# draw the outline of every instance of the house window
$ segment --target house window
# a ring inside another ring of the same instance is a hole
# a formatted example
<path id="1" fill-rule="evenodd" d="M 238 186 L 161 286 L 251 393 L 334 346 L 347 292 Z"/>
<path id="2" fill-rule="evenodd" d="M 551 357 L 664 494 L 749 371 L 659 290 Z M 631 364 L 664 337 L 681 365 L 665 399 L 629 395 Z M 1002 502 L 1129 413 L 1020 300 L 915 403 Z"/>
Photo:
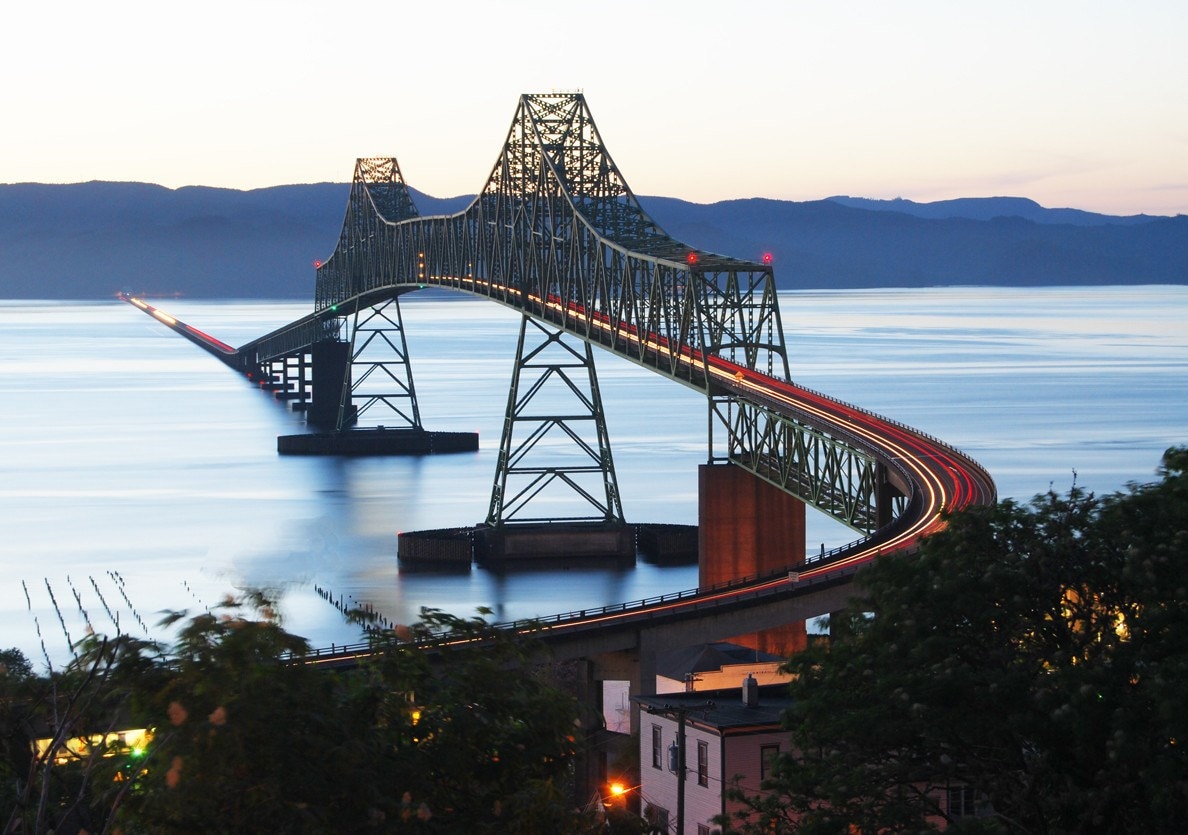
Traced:
<path id="1" fill-rule="evenodd" d="M 779 755 L 779 744 L 772 744 L 760 746 L 760 775 L 761 781 L 767 779 L 772 775 L 775 763 Z"/>
<path id="2" fill-rule="evenodd" d="M 708 742 L 704 741 L 698 741 L 697 746 L 697 766 L 698 784 L 701 786 L 708 786 L 709 782 L 708 775 Z"/>
<path id="3" fill-rule="evenodd" d="M 975 793 L 973 787 L 968 786 L 948 787 L 948 813 L 950 817 L 963 817 L 975 815 Z"/>
<path id="4" fill-rule="evenodd" d="M 660 725 L 652 724 L 652 766 L 657 769 L 663 769 L 662 754 L 662 735 Z"/>

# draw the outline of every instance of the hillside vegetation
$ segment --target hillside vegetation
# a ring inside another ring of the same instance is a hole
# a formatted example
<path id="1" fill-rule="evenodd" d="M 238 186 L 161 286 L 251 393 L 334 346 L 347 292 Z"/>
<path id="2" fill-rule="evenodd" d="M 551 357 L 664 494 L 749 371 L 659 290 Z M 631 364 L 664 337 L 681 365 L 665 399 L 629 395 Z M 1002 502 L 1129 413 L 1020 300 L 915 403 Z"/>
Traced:
<path id="1" fill-rule="evenodd" d="M 670 235 L 700 249 L 753 260 L 771 252 L 780 289 L 903 287 L 947 285 L 1104 285 L 1188 283 L 1188 217 L 1115 217 L 1067 209 L 1047 209 L 1023 198 L 967 199 L 924 204 L 842 197 L 806 202 L 748 199 L 705 205 L 652 196 L 640 202 Z M 312 298 L 315 260 L 328 258 L 336 245 L 350 185 L 329 183 L 283 186 L 246 191 L 200 187 L 173 189 L 138 183 L 93 182 L 69 185 L 0 184 L 0 298 L 88 299 L 109 296 L 118 291 L 211 298 Z M 416 195 L 422 215 L 456 212 L 468 206 L 469 196 L 440 199 Z"/>

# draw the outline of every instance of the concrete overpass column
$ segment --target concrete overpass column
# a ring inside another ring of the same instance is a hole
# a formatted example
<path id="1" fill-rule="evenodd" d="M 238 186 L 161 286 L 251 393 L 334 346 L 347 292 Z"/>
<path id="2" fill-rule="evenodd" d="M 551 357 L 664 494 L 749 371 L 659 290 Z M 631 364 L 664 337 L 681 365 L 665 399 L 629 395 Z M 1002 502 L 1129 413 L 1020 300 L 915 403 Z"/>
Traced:
<path id="1" fill-rule="evenodd" d="M 805 558 L 805 508 L 803 502 L 739 467 L 729 464 L 706 464 L 699 467 L 699 585 L 705 587 L 744 577 L 772 573 L 803 565 Z M 787 654 L 804 648 L 807 642 L 805 622 L 801 620 L 785 626 L 731 638 L 733 642 L 764 651 Z"/>
<path id="2" fill-rule="evenodd" d="M 638 688 L 632 692 L 640 695 L 655 695 L 657 691 L 657 657 L 659 648 L 653 632 L 646 630 L 640 633 L 638 640 L 638 663 L 637 668 Z M 632 716 L 632 730 L 636 733 L 639 729 L 638 710 L 634 710 Z"/>
<path id="3" fill-rule="evenodd" d="M 619 777 L 631 775 L 638 776 L 634 766 L 639 729 L 639 708 L 634 702 L 630 703 L 630 733 L 613 732 L 604 725 L 604 686 L 606 682 L 627 682 L 627 694 L 654 695 L 656 690 L 656 646 L 654 640 L 647 647 L 638 643 L 636 648 L 604 653 L 577 662 L 576 678 L 577 694 L 581 704 L 584 739 L 575 763 L 575 803 L 584 804 L 605 786 L 609 773 Z"/>
<path id="4" fill-rule="evenodd" d="M 606 760 L 602 745 L 606 732 L 602 726 L 603 704 L 603 681 L 596 678 L 594 662 L 584 659 L 577 661 L 576 680 L 577 695 L 581 706 L 582 730 L 584 736 L 575 761 L 574 802 L 584 805 L 600 788 L 606 777 Z"/>

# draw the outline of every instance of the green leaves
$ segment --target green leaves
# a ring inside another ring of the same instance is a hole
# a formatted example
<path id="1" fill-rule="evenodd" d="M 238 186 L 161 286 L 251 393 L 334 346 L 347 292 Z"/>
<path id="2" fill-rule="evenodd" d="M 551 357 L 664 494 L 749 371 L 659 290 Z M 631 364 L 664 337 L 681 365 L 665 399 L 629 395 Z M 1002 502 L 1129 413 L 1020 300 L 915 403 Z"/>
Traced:
<path id="1" fill-rule="evenodd" d="M 770 787 L 776 794 L 751 804 L 759 816 L 745 831 L 920 831 L 946 824 L 982 830 L 1102 833 L 1172 831 L 1188 813 L 1188 725 L 1182 703 L 1188 684 L 1188 448 L 1166 453 L 1160 481 L 1100 499 L 1073 487 L 1065 496 L 1050 492 L 1023 506 L 1010 502 L 957 516 L 915 556 L 880 560 L 860 574 L 861 596 L 847 612 L 834 617 L 832 645 L 814 647 L 788 660 L 796 706 L 789 719 L 799 751 L 786 758 Z M 981 818 L 950 817 L 945 795 L 950 787 L 972 786 Z"/>
<path id="2" fill-rule="evenodd" d="M 475 832 L 581 831 L 592 822 L 572 810 L 567 781 L 575 746 L 576 702 L 535 659 L 532 637 L 495 630 L 481 616 L 463 619 L 429 609 L 412 629 L 374 641 L 375 653 L 355 670 L 333 671 L 302 662 L 308 643 L 282 629 L 268 595 L 255 591 L 226 601 L 212 614 L 169 613 L 166 618 L 179 627 L 173 648 L 126 640 L 90 639 L 61 681 L 75 695 L 58 718 L 67 735 L 97 728 L 148 727 L 153 737 L 146 748 L 114 747 L 67 770 L 45 767 L 30 777 L 30 796 L 58 797 L 42 816 L 26 815 L 26 831 L 41 831 L 55 824 L 55 808 L 87 809 L 88 829 L 117 828 L 140 832 Z M 437 642 L 428 649 L 409 643 L 411 636 Z M 71 775 L 70 797 L 60 796 L 66 775 Z M 521 821 L 545 822 L 539 830 L 523 829 Z"/>

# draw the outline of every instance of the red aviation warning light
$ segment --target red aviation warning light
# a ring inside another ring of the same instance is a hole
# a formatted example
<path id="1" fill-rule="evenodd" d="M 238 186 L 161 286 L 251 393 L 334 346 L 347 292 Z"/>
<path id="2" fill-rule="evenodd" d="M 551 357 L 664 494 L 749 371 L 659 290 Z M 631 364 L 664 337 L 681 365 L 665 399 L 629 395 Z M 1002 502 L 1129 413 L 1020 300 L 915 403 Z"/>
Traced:
<path id="1" fill-rule="evenodd" d="M 773 260 L 773 256 L 771 252 L 764 252 L 762 256 L 762 263 L 765 265 L 771 265 Z"/>
<path id="2" fill-rule="evenodd" d="M 691 265 L 696 264 L 699 260 L 697 252 L 689 252 L 686 257 L 687 262 Z"/>
<path id="3" fill-rule="evenodd" d="M 314 265 L 315 269 L 319 269 L 322 265 L 322 261 L 319 259 L 315 259 L 313 262 L 313 267 Z"/>

